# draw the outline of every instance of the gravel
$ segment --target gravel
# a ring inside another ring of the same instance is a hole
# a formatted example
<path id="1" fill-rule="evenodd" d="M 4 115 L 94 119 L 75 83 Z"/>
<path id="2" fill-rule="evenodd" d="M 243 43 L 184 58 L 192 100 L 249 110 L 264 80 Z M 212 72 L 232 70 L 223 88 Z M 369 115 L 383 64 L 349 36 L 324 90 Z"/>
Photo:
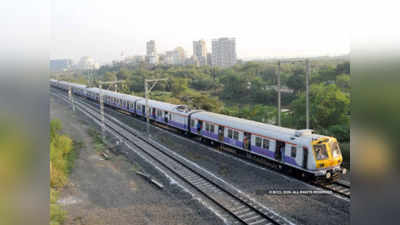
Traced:
<path id="1" fill-rule="evenodd" d="M 104 160 L 96 149 L 96 143 L 87 131 L 95 125 L 77 112 L 72 113 L 71 109 L 61 100 L 51 97 L 50 112 L 51 119 L 56 118 L 61 119 L 63 126 L 63 132 L 82 144 L 75 165 L 69 178 L 69 182 L 60 193 L 59 202 L 67 212 L 66 224 L 158 224 L 162 225 L 173 224 L 223 224 L 223 221 L 189 194 L 176 185 L 172 184 L 154 168 L 131 151 L 127 156 L 113 153 L 110 160 Z M 149 174 L 155 179 L 163 184 L 164 188 L 160 189 L 135 173 L 139 170 Z M 126 151 L 125 146 L 118 146 L 117 152 Z M 108 141 L 115 141 L 108 137 Z"/>
<path id="2" fill-rule="evenodd" d="M 332 224 L 350 224 L 350 201 L 332 194 L 294 195 L 274 195 L 268 194 L 267 190 L 320 190 L 313 186 L 287 176 L 261 167 L 249 162 L 227 154 L 218 152 L 204 145 L 160 129 L 151 127 L 150 131 L 153 138 L 174 151 L 189 159 L 245 192 L 264 205 L 281 215 L 298 224 L 322 224 L 327 225 Z M 116 112 L 106 108 L 107 112 L 119 119 L 126 124 L 140 131 L 145 132 L 146 128 L 144 122 L 127 115 Z"/>

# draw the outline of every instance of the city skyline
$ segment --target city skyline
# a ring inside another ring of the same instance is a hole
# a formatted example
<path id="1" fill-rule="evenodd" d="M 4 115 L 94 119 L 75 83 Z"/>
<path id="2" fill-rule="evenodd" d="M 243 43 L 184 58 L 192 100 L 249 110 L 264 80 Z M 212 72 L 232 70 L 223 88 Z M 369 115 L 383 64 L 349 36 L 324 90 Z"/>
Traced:
<path id="1" fill-rule="evenodd" d="M 70 58 L 77 62 L 82 56 L 89 55 L 102 64 L 121 59 L 121 51 L 125 56 L 140 55 L 146 55 L 146 41 L 151 40 L 156 40 L 158 52 L 165 52 L 180 46 L 184 48 L 186 55 L 191 56 L 193 41 L 202 39 L 206 41 L 208 49 L 211 49 L 211 43 L 212 39 L 223 37 L 235 37 L 237 44 L 237 59 L 260 58 L 295 57 L 332 56 L 350 53 L 350 43 L 348 15 L 344 2 L 326 3 L 314 2 L 312 8 L 300 3 L 283 1 L 275 3 L 255 2 L 248 4 L 243 4 L 227 1 L 221 1 L 215 2 L 206 0 L 193 9 L 190 3 L 173 0 L 166 2 L 161 1 L 131 2 L 112 2 L 100 0 L 95 4 L 73 0 L 67 2 L 56 0 L 52 4 L 51 29 L 51 59 L 62 58 Z M 153 11 L 154 18 L 146 13 L 150 7 Z M 337 17 L 337 11 L 342 13 Z"/>

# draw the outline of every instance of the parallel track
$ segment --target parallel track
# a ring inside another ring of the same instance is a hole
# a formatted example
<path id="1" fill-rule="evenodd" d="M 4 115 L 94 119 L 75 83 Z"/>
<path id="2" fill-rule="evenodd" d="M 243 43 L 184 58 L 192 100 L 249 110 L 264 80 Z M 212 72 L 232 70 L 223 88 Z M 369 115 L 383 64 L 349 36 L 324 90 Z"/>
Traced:
<path id="1" fill-rule="evenodd" d="M 349 185 L 339 181 L 337 181 L 330 184 L 320 184 L 321 187 L 331 191 L 342 196 L 349 198 L 351 197 L 350 187 Z"/>
<path id="2" fill-rule="evenodd" d="M 351 197 L 350 185 L 345 182 L 338 181 L 328 184 L 326 184 L 316 183 L 312 181 L 308 181 L 301 178 L 297 178 L 317 187 L 322 188 L 326 190 L 331 191 L 334 193 L 346 198 L 350 199 Z M 277 171 L 280 172 L 280 170 L 278 170 L 274 167 L 271 167 L 257 161 L 253 161 L 257 164 L 268 167 L 269 168 Z M 248 160 L 246 157 L 240 156 L 238 157 Z M 171 129 L 168 129 L 163 127 L 165 131 L 166 130 L 171 131 Z M 228 151 L 227 151 L 228 154 L 234 154 Z M 117 110 L 121 113 L 123 111 Z M 94 103 L 97 104 L 98 106 L 98 103 Z M 198 141 L 197 141 L 197 142 L 201 143 Z M 87 104 L 89 103 L 84 103 Z"/>
<path id="3" fill-rule="evenodd" d="M 112 117 L 105 114 L 105 125 L 108 131 L 123 139 L 128 144 L 132 144 L 163 167 L 178 177 L 201 193 L 236 219 L 238 224 L 257 225 L 266 224 L 270 225 L 275 224 L 290 224 L 292 223 L 276 214 L 250 198 L 239 190 L 189 161 L 180 156 L 154 141 L 143 137 L 141 134 Z M 79 100 L 74 102 L 78 109 L 100 125 L 100 116 L 96 109 L 92 106 Z M 65 97 L 58 94 L 53 94 L 56 96 L 68 101 Z"/>

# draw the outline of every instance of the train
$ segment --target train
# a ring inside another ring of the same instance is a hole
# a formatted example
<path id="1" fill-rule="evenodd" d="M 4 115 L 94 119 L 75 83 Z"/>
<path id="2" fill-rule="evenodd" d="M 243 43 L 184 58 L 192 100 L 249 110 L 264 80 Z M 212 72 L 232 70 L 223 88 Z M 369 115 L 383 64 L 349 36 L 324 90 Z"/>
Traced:
<path id="1" fill-rule="evenodd" d="M 310 129 L 297 130 L 220 114 L 198 109 L 191 109 L 185 105 L 179 105 L 148 99 L 148 110 L 144 98 L 74 83 L 50 79 L 50 86 L 65 91 L 69 91 L 92 101 L 99 102 L 101 93 L 105 105 L 143 119 L 148 111 L 151 123 L 167 127 L 183 133 L 189 137 L 198 137 L 204 142 L 218 146 L 218 149 L 226 150 L 258 162 L 262 161 L 282 170 L 293 172 L 303 177 L 319 180 L 330 181 L 337 180 L 341 175 L 346 173 L 346 169 L 342 167 L 343 157 L 337 139 L 333 137 L 316 134 Z"/>

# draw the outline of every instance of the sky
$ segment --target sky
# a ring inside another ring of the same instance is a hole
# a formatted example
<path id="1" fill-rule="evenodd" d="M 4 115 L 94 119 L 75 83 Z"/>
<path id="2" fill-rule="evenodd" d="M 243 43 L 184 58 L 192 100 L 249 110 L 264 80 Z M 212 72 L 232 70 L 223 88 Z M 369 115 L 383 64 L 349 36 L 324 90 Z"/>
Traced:
<path id="1" fill-rule="evenodd" d="M 286 0 L 272 1 L 248 0 L 244 1 L 220 0 L 125 0 L 92 0 L 53 0 L 51 7 L 51 40 L 50 59 L 70 58 L 76 61 L 83 56 L 90 56 L 101 63 L 108 63 L 114 60 L 120 60 L 122 51 L 125 56 L 145 54 L 146 41 L 155 40 L 159 54 L 179 46 L 183 47 L 188 56 L 192 56 L 192 41 L 202 39 L 206 40 L 208 51 L 211 52 L 211 40 L 220 37 L 236 37 L 236 50 L 239 59 L 281 57 L 299 57 L 346 54 L 350 52 L 350 34 L 349 11 L 346 1 L 290 1 Z"/>

